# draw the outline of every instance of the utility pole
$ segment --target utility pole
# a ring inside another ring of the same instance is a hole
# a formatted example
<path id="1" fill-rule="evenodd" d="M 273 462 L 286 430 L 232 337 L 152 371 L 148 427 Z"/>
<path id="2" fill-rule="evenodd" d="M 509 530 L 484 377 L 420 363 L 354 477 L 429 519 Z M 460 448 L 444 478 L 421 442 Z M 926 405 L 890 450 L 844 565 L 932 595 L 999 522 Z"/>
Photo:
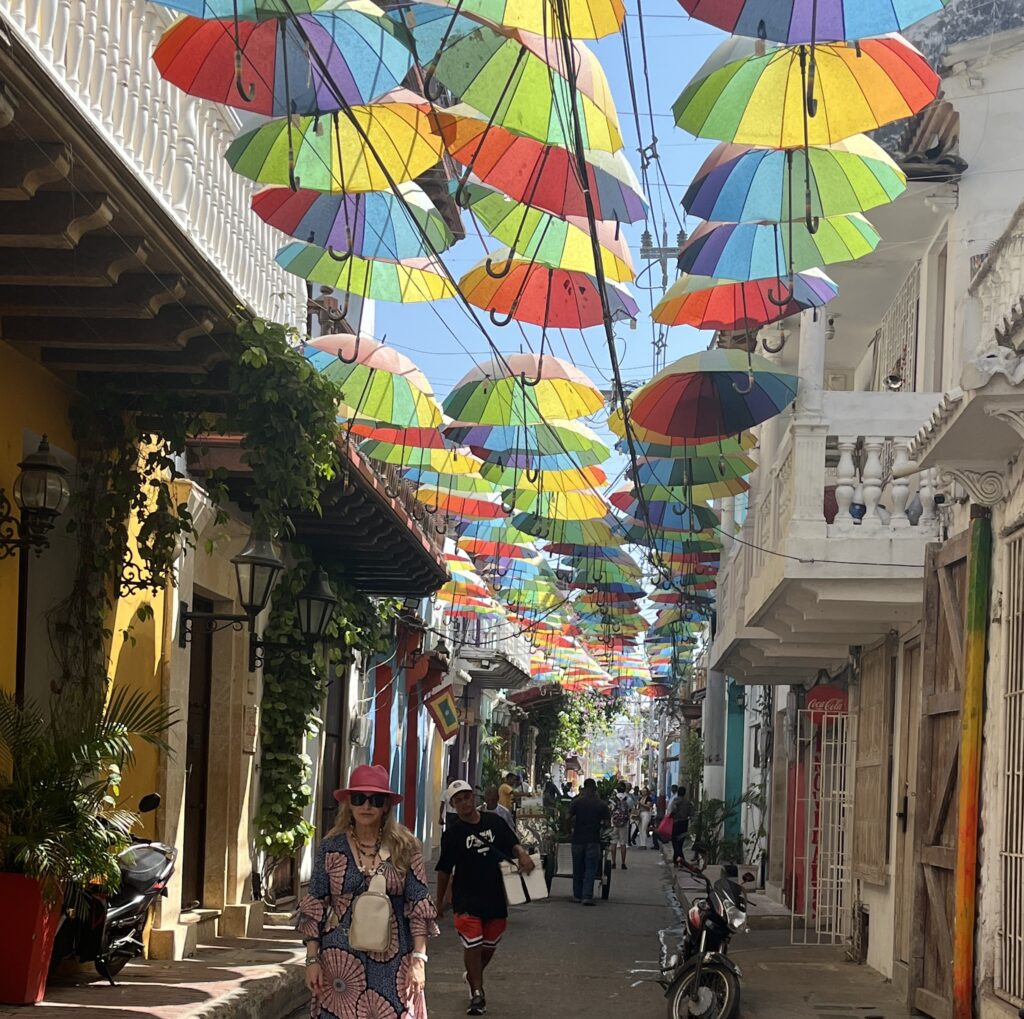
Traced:
<path id="1" fill-rule="evenodd" d="M 663 222 L 661 242 L 661 246 L 654 246 L 651 232 L 647 229 L 643 233 L 641 239 L 640 256 L 643 261 L 656 261 L 660 264 L 662 271 L 662 288 L 667 289 L 669 285 L 669 262 L 677 258 L 681 248 L 687 239 L 685 230 L 680 229 L 677 234 L 676 243 L 673 247 L 669 245 L 667 224 Z"/>

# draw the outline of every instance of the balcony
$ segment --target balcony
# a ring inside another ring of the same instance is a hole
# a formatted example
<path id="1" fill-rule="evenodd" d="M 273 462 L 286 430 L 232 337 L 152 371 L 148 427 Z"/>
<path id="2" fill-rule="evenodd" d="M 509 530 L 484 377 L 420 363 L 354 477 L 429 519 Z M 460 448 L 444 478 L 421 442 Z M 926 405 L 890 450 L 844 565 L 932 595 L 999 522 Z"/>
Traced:
<path id="1" fill-rule="evenodd" d="M 494 621 L 466 619 L 450 621 L 450 638 L 457 651 L 455 669 L 467 672 L 471 677 L 475 688 L 491 690 L 520 690 L 531 683 L 529 644 L 516 627 L 507 620 Z"/>
<path id="2" fill-rule="evenodd" d="M 845 663 L 851 645 L 863 644 L 919 616 L 925 545 L 937 537 L 936 477 L 930 470 L 908 477 L 910 440 L 939 403 L 939 394 L 852 392 L 822 392 L 820 416 L 797 416 L 787 426 L 769 463 L 757 472 L 750 513 L 724 561 L 719 577 L 718 628 L 710 653 L 710 666 L 746 683 L 793 683 L 815 675 L 820 668 Z"/>
<path id="3" fill-rule="evenodd" d="M 250 211 L 251 184 L 231 171 L 222 154 L 241 124 L 231 111 L 184 95 L 161 79 L 150 56 L 162 30 L 175 19 L 171 12 L 141 0 L 8 0 L 0 9 L 0 309 L 4 338 L 54 370 L 78 375 L 83 385 L 106 382 L 140 394 L 173 388 L 214 398 L 223 391 L 225 358 L 219 336 L 230 331 L 239 303 L 267 318 L 297 325 L 304 321 L 305 285 L 276 266 L 273 255 L 283 239 Z"/>

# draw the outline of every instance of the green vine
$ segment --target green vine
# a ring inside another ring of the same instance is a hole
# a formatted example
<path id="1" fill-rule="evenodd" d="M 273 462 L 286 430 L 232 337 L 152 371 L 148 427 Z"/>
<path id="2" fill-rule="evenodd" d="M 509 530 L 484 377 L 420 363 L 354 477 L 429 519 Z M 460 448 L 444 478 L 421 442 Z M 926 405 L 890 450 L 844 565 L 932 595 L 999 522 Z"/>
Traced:
<path id="1" fill-rule="evenodd" d="M 583 751 L 597 737 L 610 734 L 611 725 L 619 710 L 615 700 L 590 692 L 565 693 L 551 703 L 544 703 L 530 710 L 531 724 L 538 728 L 538 750 L 542 772 L 555 762 L 564 762 L 571 754 Z"/>
<path id="2" fill-rule="evenodd" d="M 292 855 L 309 841 L 314 830 L 303 814 L 311 801 L 311 759 L 302 752 L 302 736 L 314 736 L 323 725 L 319 713 L 327 690 L 326 676 L 343 683 L 356 653 L 368 657 L 386 648 L 399 603 L 389 600 L 376 603 L 350 585 L 337 563 L 321 563 L 338 593 L 338 602 L 327 631 L 327 645 L 330 649 L 326 662 L 303 645 L 296 609 L 296 597 L 310 576 L 311 564 L 305 563 L 288 571 L 277 587 L 264 639 L 286 647 L 269 647 L 265 655 L 261 709 L 261 797 L 256 822 L 261 847 L 270 862 Z"/>

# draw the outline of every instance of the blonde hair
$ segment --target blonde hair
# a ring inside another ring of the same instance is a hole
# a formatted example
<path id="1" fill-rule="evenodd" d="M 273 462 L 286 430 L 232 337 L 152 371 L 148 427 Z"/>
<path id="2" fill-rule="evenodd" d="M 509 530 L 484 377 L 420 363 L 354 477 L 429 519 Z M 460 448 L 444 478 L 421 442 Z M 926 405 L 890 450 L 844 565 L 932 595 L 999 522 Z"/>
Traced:
<path id="1" fill-rule="evenodd" d="M 396 820 L 392 804 L 385 809 L 381 839 L 381 847 L 389 852 L 391 861 L 399 872 L 404 873 L 409 869 L 413 855 L 421 851 L 421 844 L 411 831 Z M 354 820 L 350 802 L 346 799 L 340 801 L 335 823 L 328 833 L 326 837 L 349 833 L 354 830 Z"/>

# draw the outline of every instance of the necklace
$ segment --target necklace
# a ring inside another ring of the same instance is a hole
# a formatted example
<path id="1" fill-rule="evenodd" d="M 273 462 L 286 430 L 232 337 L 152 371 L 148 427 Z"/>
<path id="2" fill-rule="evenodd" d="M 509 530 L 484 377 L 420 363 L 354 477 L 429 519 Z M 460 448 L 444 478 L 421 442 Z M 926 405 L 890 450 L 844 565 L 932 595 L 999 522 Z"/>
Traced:
<path id="1" fill-rule="evenodd" d="M 372 872 L 381 848 L 382 832 L 379 832 L 375 843 L 371 848 L 361 843 L 353 828 L 351 835 L 350 843 L 355 850 L 357 867 L 364 876 L 369 876 Z"/>

